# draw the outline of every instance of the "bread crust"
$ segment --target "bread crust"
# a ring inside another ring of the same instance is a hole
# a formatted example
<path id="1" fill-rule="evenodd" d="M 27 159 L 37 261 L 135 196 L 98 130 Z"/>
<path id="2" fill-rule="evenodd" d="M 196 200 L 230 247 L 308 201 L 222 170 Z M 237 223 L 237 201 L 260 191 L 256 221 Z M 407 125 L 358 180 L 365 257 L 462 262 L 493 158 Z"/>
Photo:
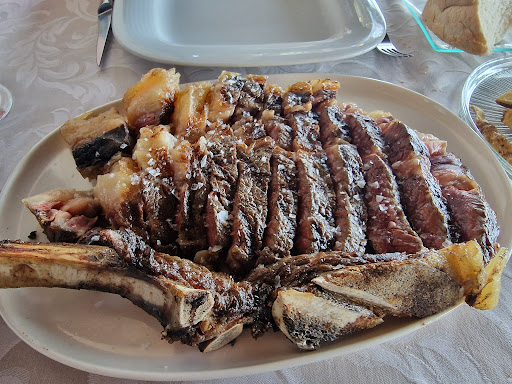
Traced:
<path id="1" fill-rule="evenodd" d="M 501 29 L 498 25 L 495 34 L 485 32 L 483 26 L 486 20 L 481 20 L 479 8 L 485 6 L 481 0 L 428 0 L 422 14 L 422 19 L 425 25 L 437 36 L 442 40 L 454 47 L 469 53 L 479 55 L 484 55 L 490 53 L 494 48 L 495 43 L 502 38 L 510 26 L 510 21 L 503 21 L 505 26 Z M 511 3 L 507 0 L 508 5 L 504 4 L 496 11 L 497 18 L 509 18 Z"/>

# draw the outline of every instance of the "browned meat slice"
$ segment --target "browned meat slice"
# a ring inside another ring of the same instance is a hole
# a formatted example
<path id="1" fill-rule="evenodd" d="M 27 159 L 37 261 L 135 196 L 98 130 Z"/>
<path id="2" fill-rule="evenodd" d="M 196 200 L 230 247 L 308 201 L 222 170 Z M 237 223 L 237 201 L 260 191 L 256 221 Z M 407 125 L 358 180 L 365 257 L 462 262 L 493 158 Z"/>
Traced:
<path id="1" fill-rule="evenodd" d="M 441 187 L 450 185 L 455 187 L 458 189 L 467 190 L 478 189 L 479 187 L 468 169 L 463 165 L 461 160 L 452 153 L 448 153 L 438 156 L 434 156 L 430 158 L 431 166 L 431 171 L 441 185 Z"/>
<path id="2" fill-rule="evenodd" d="M 190 164 L 190 184 L 188 189 L 182 195 L 183 199 L 181 203 L 183 214 L 179 221 L 180 225 L 177 230 L 181 228 L 179 241 L 182 253 L 190 257 L 196 252 L 208 248 L 207 233 L 207 229 L 205 223 L 205 210 L 208 194 L 210 191 L 210 185 L 212 154 L 208 149 L 206 139 L 202 136 L 193 146 L 193 153 Z"/>
<path id="3" fill-rule="evenodd" d="M 292 128 L 293 132 L 292 151 L 302 150 L 307 151 L 314 151 L 321 150 L 320 136 L 319 129 L 318 118 L 312 110 L 313 101 L 312 86 L 309 82 L 298 82 L 290 86 L 284 96 L 283 101 L 283 109 L 288 125 Z"/>
<path id="4" fill-rule="evenodd" d="M 246 117 L 249 116 L 255 117 L 264 109 L 264 102 L 265 92 L 264 92 L 266 80 L 267 80 L 266 76 L 256 75 L 247 75 L 244 80 L 241 90 L 241 93 L 236 107 L 232 117 L 232 121 L 237 121 Z"/>
<path id="5" fill-rule="evenodd" d="M 252 145 L 239 144 L 237 148 L 238 161 L 238 179 L 232 214 L 233 226 L 233 239 L 226 260 L 230 270 L 234 275 L 240 276 L 245 274 L 255 266 L 258 251 L 262 248 L 263 236 L 266 224 L 268 201 L 267 193 L 271 174 L 270 163 L 274 146 L 272 138 L 266 138 L 255 141 Z"/>
<path id="6" fill-rule="evenodd" d="M 389 147 L 389 161 L 400 186 L 402 200 L 406 214 L 413 228 L 418 234 L 426 247 L 439 249 L 450 244 L 451 240 L 448 222 L 448 211 L 438 183 L 431 173 L 430 168 L 429 152 L 426 146 L 417 136 L 414 131 L 398 120 L 393 120 L 382 133 Z"/>
<path id="7" fill-rule="evenodd" d="M 327 159 L 334 185 L 336 196 L 336 202 L 335 219 L 338 230 L 336 234 L 336 241 L 332 250 L 340 250 L 360 254 L 364 253 L 366 246 L 366 212 L 363 195 L 365 182 L 362 167 L 362 161 L 355 147 L 350 144 L 336 144 L 325 148 Z"/>
<path id="8" fill-rule="evenodd" d="M 320 139 L 324 146 L 328 146 L 334 144 L 341 144 L 350 140 L 348 128 L 342 111 L 335 99 L 328 99 L 315 107 L 315 111 L 318 113 L 320 125 Z"/>
<path id="9" fill-rule="evenodd" d="M 352 138 L 352 142 L 357 145 L 358 151 L 363 161 L 366 155 L 374 154 L 387 161 L 387 155 L 386 153 L 387 149 L 380 130 L 376 125 L 374 119 L 357 113 L 346 115 L 347 127 Z"/>
<path id="10" fill-rule="evenodd" d="M 496 215 L 485 199 L 483 193 L 467 168 L 463 166 L 462 161 L 450 152 L 443 156 L 436 156 L 431 158 L 431 171 L 440 184 L 443 195 L 446 200 L 450 215 L 450 222 L 453 226 L 458 241 L 476 240 L 482 248 L 484 255 L 484 259 L 486 263 L 494 256 L 497 239 L 499 232 Z"/>
<path id="11" fill-rule="evenodd" d="M 140 135 L 134 150 L 133 157 L 141 170 L 139 187 L 143 205 L 145 226 L 149 236 L 149 242 L 153 246 L 173 253 L 177 252 L 175 244 L 178 234 L 176 218 L 180 203 L 180 193 L 188 188 L 188 184 L 183 184 L 188 172 L 188 159 L 190 155 L 190 144 L 186 141 L 176 139 L 169 131 L 169 126 L 154 126 L 140 128 Z M 132 176 L 130 183 L 136 183 L 135 176 Z M 131 226 L 134 231 L 138 232 L 135 227 Z"/>
<path id="12" fill-rule="evenodd" d="M 337 230 L 334 215 L 336 200 L 334 188 L 327 162 L 327 157 L 324 151 L 314 152 L 307 152 L 299 149 L 296 153 L 299 199 L 299 216 L 297 234 L 295 241 L 295 249 L 296 253 L 312 253 L 332 249 L 335 241 L 335 237 Z"/>
<path id="13" fill-rule="evenodd" d="M 154 68 L 144 75 L 137 83 L 127 90 L 123 97 L 123 105 L 129 126 L 136 129 L 151 125 L 168 124 L 174 109 L 174 103 L 176 96 L 179 91 L 179 84 L 180 74 L 176 73 L 175 68 L 167 70 L 159 68 Z"/>
<path id="14" fill-rule="evenodd" d="M 245 81 L 238 73 L 223 71 L 219 76 L 216 82 L 214 83 L 208 105 L 208 121 L 211 123 L 227 123 L 232 117 L 241 94 L 242 87 Z"/>
<path id="15" fill-rule="evenodd" d="M 398 251 L 412 253 L 417 252 L 422 246 L 422 241 L 411 227 L 402 209 L 398 187 L 392 171 L 387 161 L 386 146 L 379 129 L 372 118 L 357 113 L 346 114 L 347 127 L 362 159 L 364 177 L 366 182 L 365 199 L 368 220 L 367 225 L 367 236 L 374 251 L 378 253 L 394 252 Z"/>
<path id="16" fill-rule="evenodd" d="M 207 198 L 205 219 L 207 228 L 208 242 L 210 249 L 213 253 L 217 253 L 231 244 L 231 231 L 232 225 L 231 212 L 236 189 L 236 184 L 238 177 L 237 156 L 236 145 L 233 136 L 223 133 L 213 132 L 206 136 L 207 148 L 211 155 L 211 160 L 210 191 Z"/>
<path id="17" fill-rule="evenodd" d="M 276 146 L 288 151 L 291 151 L 292 147 L 293 137 L 293 131 L 291 127 L 286 123 L 286 119 L 276 114 L 275 110 L 264 110 L 261 115 L 261 122 L 263 123 L 266 134 L 272 138 L 275 142 Z"/>
<path id="18" fill-rule="evenodd" d="M 142 209 L 144 220 L 144 228 L 148 234 L 148 242 L 154 247 L 170 253 L 177 254 L 176 242 L 178 234 L 174 218 L 178 209 L 179 201 L 172 192 L 172 188 L 167 179 L 163 180 L 155 177 L 150 174 L 145 174 L 140 180 L 140 184 L 142 203 Z M 140 234 L 141 228 L 136 228 L 132 226 L 130 228 Z"/>
<path id="19" fill-rule="evenodd" d="M 263 111 L 267 110 L 268 111 L 273 111 L 277 117 L 283 114 L 283 105 L 282 107 L 284 92 L 282 88 L 276 85 L 272 84 L 266 84 L 265 89 L 264 100 L 264 104 Z"/>
<path id="20" fill-rule="evenodd" d="M 179 140 L 171 152 L 170 161 L 172 176 L 173 193 L 177 199 L 178 203 L 175 218 L 173 218 L 178 234 L 177 242 L 183 255 L 191 256 L 195 249 L 196 242 L 190 239 L 191 233 L 191 228 L 195 228 L 191 208 L 191 196 L 194 173 L 193 175 L 194 147 L 186 140 Z"/>
<path id="21" fill-rule="evenodd" d="M 294 243 L 297 225 L 298 202 L 297 187 L 297 176 L 294 153 L 286 151 L 276 146 L 274 150 L 271 162 L 271 174 L 270 189 L 268 205 L 268 223 L 265 231 L 263 243 L 264 247 L 260 254 L 256 265 L 263 264 L 269 264 L 283 257 L 289 256 Z"/>
<path id="22" fill-rule="evenodd" d="M 102 213 L 102 209 L 99 200 L 95 199 L 91 192 L 59 189 L 55 189 L 47 192 L 36 195 L 23 199 L 23 203 L 34 215 L 38 221 L 49 241 L 62 242 L 75 242 L 88 231 L 97 224 L 99 218 Z"/>
<path id="23" fill-rule="evenodd" d="M 319 124 L 317 116 L 312 112 L 305 113 L 297 112 L 288 116 L 287 120 L 289 125 L 292 127 L 294 138 L 292 142 L 292 147 L 293 151 L 303 150 L 304 151 L 320 151 L 322 148 L 320 140 Z"/>
<path id="24" fill-rule="evenodd" d="M 412 228 L 407 220 L 400 204 L 400 198 L 396 181 L 388 164 L 380 157 L 375 154 L 369 154 L 363 160 L 363 167 L 366 184 L 365 198 L 367 209 L 368 220 L 367 229 L 367 236 L 374 251 L 378 253 L 395 252 L 401 252 L 414 253 L 419 251 L 422 246 L 422 241 Z"/>

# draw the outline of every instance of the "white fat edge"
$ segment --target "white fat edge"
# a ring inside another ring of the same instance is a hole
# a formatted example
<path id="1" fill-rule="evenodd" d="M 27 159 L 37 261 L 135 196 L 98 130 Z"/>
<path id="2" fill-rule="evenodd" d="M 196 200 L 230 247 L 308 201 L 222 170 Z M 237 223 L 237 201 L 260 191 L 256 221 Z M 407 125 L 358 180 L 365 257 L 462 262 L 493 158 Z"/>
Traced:
<path id="1" fill-rule="evenodd" d="M 389 303 L 384 299 L 380 297 L 359 289 L 336 285 L 326 280 L 324 276 L 320 276 L 313 279 L 312 282 L 329 291 L 335 293 L 339 294 L 351 299 L 371 304 L 383 308 L 387 308 L 396 312 L 397 308 Z"/>

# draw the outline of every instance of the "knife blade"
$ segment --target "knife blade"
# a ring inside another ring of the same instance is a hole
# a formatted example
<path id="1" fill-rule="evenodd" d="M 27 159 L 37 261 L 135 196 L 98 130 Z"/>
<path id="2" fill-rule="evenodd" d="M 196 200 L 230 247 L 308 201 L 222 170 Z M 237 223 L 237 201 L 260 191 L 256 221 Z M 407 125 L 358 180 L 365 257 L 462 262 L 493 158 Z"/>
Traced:
<path id="1" fill-rule="evenodd" d="M 112 7 L 112 0 L 103 0 L 98 9 L 98 35 L 96 56 L 97 60 L 97 65 L 100 66 L 111 23 L 113 5 Z"/>

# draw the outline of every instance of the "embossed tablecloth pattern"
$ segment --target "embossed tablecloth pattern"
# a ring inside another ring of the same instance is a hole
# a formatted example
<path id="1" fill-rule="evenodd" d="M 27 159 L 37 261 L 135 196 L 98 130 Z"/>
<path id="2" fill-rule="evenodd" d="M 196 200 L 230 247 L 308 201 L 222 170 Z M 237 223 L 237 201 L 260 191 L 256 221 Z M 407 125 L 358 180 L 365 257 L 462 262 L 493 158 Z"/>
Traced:
<path id="1" fill-rule="evenodd" d="M 99 105 L 121 97 L 128 86 L 138 80 L 142 74 L 159 64 L 141 59 L 123 50 L 114 39 L 109 40 L 103 67 L 99 70 L 95 61 L 97 22 L 96 17 L 97 1 L 59 0 L 3 0 L 0 4 L 0 81 L 13 91 L 15 101 L 11 112 L 0 124 L 0 189 L 28 150 L 46 135 L 68 119 Z M 410 335 L 348 355 L 299 367 L 261 374 L 218 381 L 225 383 L 307 383 L 311 382 L 362 383 L 512 383 L 512 264 L 504 273 L 501 303 L 497 309 L 487 312 L 477 311 L 466 306 L 459 307 L 440 320 Z M 462 86 L 470 72 L 484 61 L 503 54 L 496 53 L 484 58 L 461 53 L 445 54 L 433 51 L 405 7 L 397 0 L 379 0 L 387 21 L 389 33 L 399 47 L 414 54 L 414 58 L 398 59 L 384 56 L 375 51 L 347 60 L 296 66 L 251 68 L 227 68 L 238 72 L 263 74 L 297 72 L 318 72 L 357 75 L 391 82 L 421 93 L 439 102 L 457 114 Z M 41 355 L 23 342 L 0 319 L 0 383 L 91 383 L 121 384 L 131 380 L 108 378 L 70 368 Z M 179 67 L 184 82 L 217 78 L 222 68 Z"/>

